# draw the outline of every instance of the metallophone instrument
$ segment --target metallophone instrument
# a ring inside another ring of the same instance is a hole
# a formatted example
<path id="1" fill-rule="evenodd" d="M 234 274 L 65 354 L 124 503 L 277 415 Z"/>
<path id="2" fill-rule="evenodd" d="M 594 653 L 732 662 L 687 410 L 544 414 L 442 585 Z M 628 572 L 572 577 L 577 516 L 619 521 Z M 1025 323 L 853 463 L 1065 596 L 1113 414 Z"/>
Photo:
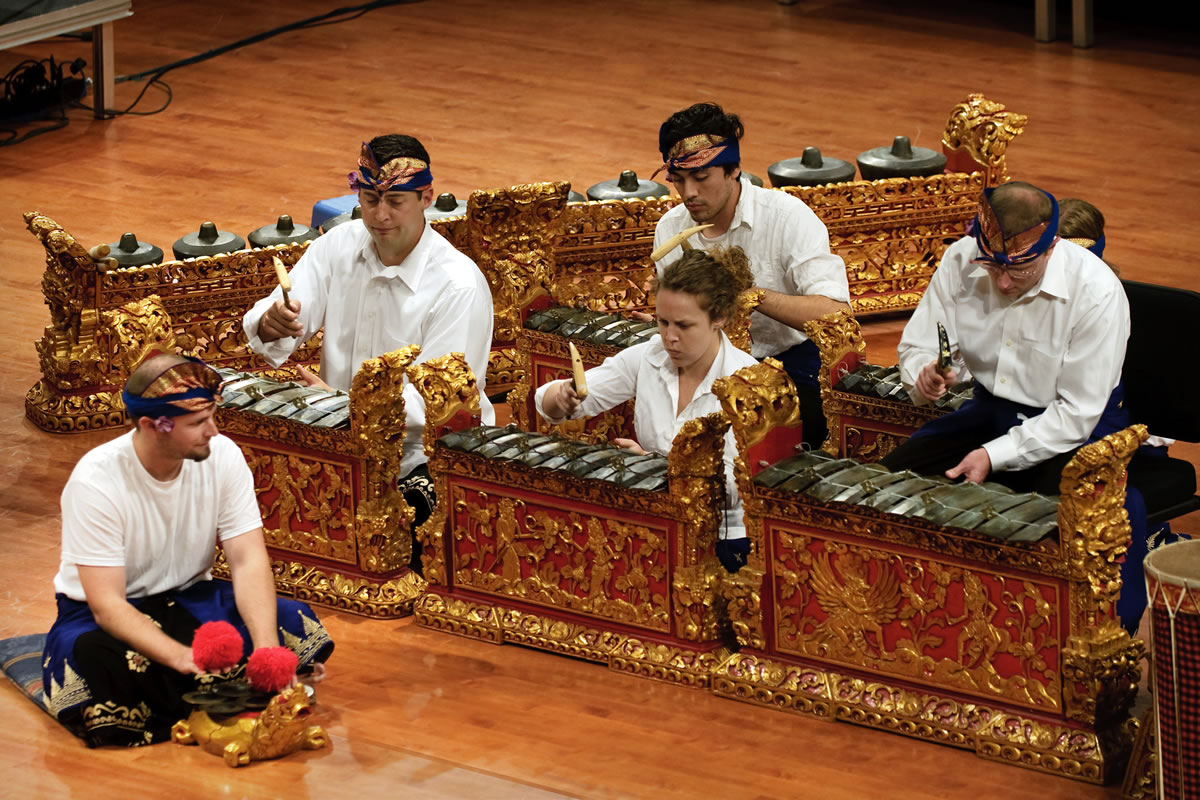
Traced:
<path id="1" fill-rule="evenodd" d="M 751 550 L 745 567 L 722 581 L 721 590 L 740 649 L 717 668 L 712 685 L 717 695 L 830 720 L 847 721 L 974 750 L 978 755 L 1100 784 L 1122 773 L 1132 744 L 1131 709 L 1145 646 L 1122 630 L 1114 612 L 1120 589 L 1120 561 L 1129 546 L 1129 527 L 1123 511 L 1125 467 L 1147 433 L 1138 425 L 1081 448 L 1064 470 L 1059 498 L 1016 493 L 998 485 L 957 483 L 820 452 L 800 454 L 765 466 L 748 453 L 773 435 L 779 420 L 787 418 L 789 385 L 765 362 L 713 383 L 738 443 L 737 475 Z M 852 368 L 840 380 L 882 399 L 894 391 L 885 370 Z"/>
<path id="2" fill-rule="evenodd" d="M 882 465 L 841 458 L 817 451 L 799 454 L 764 469 L 754 477 L 755 484 L 783 492 L 802 493 L 817 501 L 848 503 L 907 518 L 922 519 L 942 526 L 977 532 L 999 540 L 1014 542 L 1037 542 L 1056 532 L 1058 525 L 1058 498 L 1031 493 L 1017 493 L 998 483 L 957 483 L 941 477 L 922 476 L 910 471 L 890 472 Z"/>
<path id="3" fill-rule="evenodd" d="M 650 340 L 658 331 L 656 323 L 636 320 L 617 314 L 558 306 L 531 313 L 518 336 L 518 345 L 524 358 L 528 358 L 523 397 L 510 396 L 514 417 L 523 428 L 544 433 L 554 432 L 589 441 L 601 441 L 619 437 L 634 438 L 632 400 L 587 420 L 571 420 L 556 426 L 540 417 L 534 405 L 534 390 L 546 382 L 573 376 L 572 348 L 576 349 L 584 368 L 596 366 L 621 350 Z"/>
<path id="4" fill-rule="evenodd" d="M 220 255 L 116 269 L 97 263 L 71 234 L 51 218 L 31 210 L 24 215 L 27 228 L 45 247 L 46 263 L 43 286 L 51 322 L 38 344 L 42 375 L 26 396 L 26 415 L 37 427 L 62 434 L 124 425 L 119 389 L 138 355 L 153 347 L 174 348 L 214 364 L 243 369 L 259 367 L 242 334 L 240 320 L 251 306 L 275 287 L 274 255 L 294 266 L 307 245 L 279 244 Z M 492 287 L 495 316 L 493 348 L 486 383 L 491 392 L 532 390 L 523 380 L 522 352 L 516 341 L 526 314 L 540 302 L 572 307 L 649 310 L 654 302 L 648 288 L 655 269 L 648 261 L 657 221 L 677 202 L 672 197 L 568 204 L 569 183 L 560 181 L 473 192 L 464 215 L 432 221 L 433 229 L 476 262 Z M 828 225 L 831 251 L 844 259 L 855 313 L 894 312 L 915 307 L 948 243 L 961 236 L 976 210 L 980 191 L 1008 181 L 1006 147 L 1024 128 L 1026 117 L 975 93 L 953 107 L 941 133 L 950 172 L 919 178 L 897 178 L 780 189 L 806 203 Z M 313 339 L 295 355 L 302 364 L 318 362 L 320 342 Z"/>
<path id="5" fill-rule="evenodd" d="M 836 385 L 835 389 L 864 396 L 891 400 L 912 405 L 911 399 L 901 381 L 901 375 L 899 366 L 887 367 L 865 364 L 842 378 Z M 938 409 L 956 410 L 973 395 L 971 380 L 948 387 L 947 392 L 931 405 Z"/>
<path id="6" fill-rule="evenodd" d="M 279 382 L 261 375 L 243 373 L 227 369 L 217 369 L 223 379 L 221 408 L 240 409 L 262 415 L 294 420 L 317 427 L 336 429 L 349 427 L 349 394 L 338 390 L 327 390 L 292 382 Z"/>
<path id="7" fill-rule="evenodd" d="M 685 422 L 668 455 L 638 455 L 605 442 L 590 443 L 515 428 L 482 427 L 440 437 L 428 462 L 439 499 L 438 509 L 420 531 L 427 589 L 413 613 L 419 625 L 498 643 L 517 643 L 608 664 L 611 669 L 695 687 L 708 687 L 712 668 L 727 654 L 721 638 L 716 588 L 722 569 L 713 552 L 723 510 L 725 417 L 717 413 Z"/>
<path id="8" fill-rule="evenodd" d="M 219 369 L 226 382 L 216 416 L 219 429 L 240 446 L 252 473 L 277 589 L 307 602 L 342 609 L 367 616 L 386 618 L 407 615 L 425 583 L 410 568 L 413 511 L 398 488 L 406 431 L 403 389 L 406 374 L 419 376 L 413 382 L 421 393 L 427 384 L 443 398 L 477 398 L 477 389 L 461 356 L 454 354 L 414 365 L 420 349 L 412 345 L 363 362 L 349 392 L 332 391 L 250 373 Z M 427 425 L 433 433 L 443 429 L 437 397 L 425 396 Z M 222 577 L 228 571 L 219 556 L 215 572 Z"/>

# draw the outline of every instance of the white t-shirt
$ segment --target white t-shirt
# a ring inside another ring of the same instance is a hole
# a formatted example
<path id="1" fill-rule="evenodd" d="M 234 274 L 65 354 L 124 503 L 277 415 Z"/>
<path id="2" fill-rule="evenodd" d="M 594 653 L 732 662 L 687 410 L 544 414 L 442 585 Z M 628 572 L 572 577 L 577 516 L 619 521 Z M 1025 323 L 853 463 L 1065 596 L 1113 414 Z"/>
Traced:
<path id="1" fill-rule="evenodd" d="M 688 243 L 705 250 L 720 246 L 740 246 L 748 256 L 756 287 L 792 296 L 824 296 L 836 301 L 850 303 L 848 277 L 843 259 L 831 252 L 829 234 L 825 225 L 804 202 L 784 192 L 755 186 L 744 175 L 741 179 L 741 192 L 729 230 L 719 237 L 707 238 L 702 231 L 690 237 Z M 752 354 L 758 358 L 776 355 L 808 339 L 801 331 L 756 312 L 751 315 Z M 654 244 L 656 248 L 681 231 L 695 224 L 685 206 L 681 204 L 665 213 L 656 226 Z M 677 249 L 658 263 L 658 274 L 681 256 L 681 249 Z"/>
<path id="2" fill-rule="evenodd" d="M 62 493 L 62 553 L 59 571 L 54 580 L 55 591 L 78 601 L 86 601 L 76 566 L 124 566 L 127 597 L 136 598 L 184 588 L 211 577 L 215 544 L 262 527 L 251 472 L 237 444 L 221 434 L 210 439 L 210 456 L 203 461 L 184 461 L 179 475 L 165 483 L 154 478 L 144 469 L 133 448 L 133 430 L 88 452 L 76 465 Z"/>
<path id="3" fill-rule="evenodd" d="M 353 378 L 364 361 L 414 343 L 422 348 L 418 362 L 462 351 L 478 383 L 483 424 L 494 424 L 494 411 L 486 396 L 485 385 L 493 331 L 493 301 L 487 281 L 474 262 L 426 224 L 418 243 L 400 265 L 384 266 L 362 221 L 351 220 L 315 240 L 290 272 L 292 288 L 289 298 L 300 301 L 303 335 L 264 343 L 258 335 L 260 319 L 269 307 L 282 296 L 279 287 L 255 304 L 242 319 L 250 348 L 278 368 L 305 341 L 323 328 L 321 378 L 334 388 L 349 391 Z M 403 393 L 406 412 L 406 436 L 400 473 L 405 476 L 426 460 L 423 447 L 424 405 L 418 391 L 406 381 Z"/>
<path id="4" fill-rule="evenodd" d="M 720 348 L 710 368 L 685 409 L 677 415 L 679 382 L 678 373 L 657 335 L 648 341 L 628 348 L 606 359 L 602 364 L 587 371 L 586 376 L 589 393 L 574 413 L 573 418 L 593 416 L 635 397 L 634 425 L 637 441 L 643 449 L 663 455 L 669 454 L 675 436 L 686 421 L 720 411 L 720 401 L 712 391 L 713 382 L 738 370 L 758 363 L 752 356 L 735 347 L 722 331 Z M 733 433 L 728 431 L 725 438 L 724 456 L 728 505 L 720 538 L 744 538 L 745 530 L 733 466 L 737 451 Z M 544 397 L 550 385 L 566 381 L 553 381 L 539 387 L 535 395 L 536 408 L 545 418 Z"/>

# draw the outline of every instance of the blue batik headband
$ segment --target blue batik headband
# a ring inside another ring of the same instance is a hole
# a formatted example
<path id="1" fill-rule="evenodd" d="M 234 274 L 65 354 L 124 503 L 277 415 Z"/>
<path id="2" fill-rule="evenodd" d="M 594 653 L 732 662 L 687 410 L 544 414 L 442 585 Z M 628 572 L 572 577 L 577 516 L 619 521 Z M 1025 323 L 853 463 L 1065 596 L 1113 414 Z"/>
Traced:
<path id="1" fill-rule="evenodd" d="M 1058 238 L 1059 207 L 1056 199 L 1047 192 L 1042 192 L 1050 200 L 1052 208 L 1051 218 L 1010 236 L 1003 230 L 989 200 L 996 188 L 987 188 L 980 199 L 979 210 L 973 225 L 973 233 L 982 255 L 975 260 L 1002 269 L 1013 268 L 1034 261 L 1048 250 Z"/>
<path id="2" fill-rule="evenodd" d="M 189 357 L 187 361 L 170 366 L 152 380 L 148 386 L 138 395 L 131 394 L 128 390 L 122 390 L 122 398 L 131 417 L 168 418 L 206 410 L 220 401 L 221 376 L 200 359 Z"/>
<path id="3" fill-rule="evenodd" d="M 1102 258 L 1105 247 L 1105 237 L 1102 232 L 1098 240 L 1093 240 L 1088 238 L 1076 237 L 1066 237 L 1068 241 L 1084 247 L 1098 257 Z"/>
<path id="4" fill-rule="evenodd" d="M 348 174 L 348 179 L 351 190 L 369 189 L 382 193 L 388 191 L 421 191 L 430 187 L 432 183 L 432 175 L 429 165 L 421 159 L 409 157 L 400 157 L 392 159 L 380 166 L 368 142 L 363 142 L 357 170 Z"/>
<path id="5" fill-rule="evenodd" d="M 665 170 L 668 171 L 667 181 L 671 180 L 668 173 L 673 170 L 706 168 L 740 163 L 740 150 L 737 138 L 725 138 L 708 134 L 700 134 L 681 139 L 662 152 L 664 163 L 654 174 L 652 178 Z M 662 133 L 660 129 L 660 148 Z"/>

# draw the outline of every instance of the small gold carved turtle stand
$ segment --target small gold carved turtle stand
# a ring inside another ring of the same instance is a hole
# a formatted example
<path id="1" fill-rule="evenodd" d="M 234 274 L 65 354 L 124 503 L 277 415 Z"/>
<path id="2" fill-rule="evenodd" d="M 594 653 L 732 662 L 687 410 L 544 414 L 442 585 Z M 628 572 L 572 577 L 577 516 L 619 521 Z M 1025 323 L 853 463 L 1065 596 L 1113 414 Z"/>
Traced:
<path id="1" fill-rule="evenodd" d="M 311 709 L 307 693 L 303 685 L 297 685 L 276 695 L 264 710 L 256 715 L 240 714 L 214 718 L 202 709 L 194 710 L 187 719 L 176 723 L 172 729 L 172 739 L 179 744 L 197 744 L 210 753 L 221 756 L 229 767 L 244 766 L 252 761 L 279 758 L 303 749 L 313 750 L 325 747 L 329 738 L 322 727 L 309 724 Z"/>

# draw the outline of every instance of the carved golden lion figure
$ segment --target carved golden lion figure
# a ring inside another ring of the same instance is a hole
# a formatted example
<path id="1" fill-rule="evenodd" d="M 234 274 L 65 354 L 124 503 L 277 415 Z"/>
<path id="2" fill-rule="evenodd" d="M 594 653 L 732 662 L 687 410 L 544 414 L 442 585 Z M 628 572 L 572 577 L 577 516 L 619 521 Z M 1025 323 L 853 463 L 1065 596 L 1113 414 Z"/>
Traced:
<path id="1" fill-rule="evenodd" d="M 246 766 L 250 761 L 278 758 L 302 749 L 319 749 L 327 745 L 327 735 L 321 727 L 308 724 L 311 711 L 307 694 L 302 684 L 273 696 L 267 707 L 255 717 L 236 715 L 214 719 L 205 711 L 196 708 L 187 719 L 176 723 L 172 729 L 172 739 L 179 744 L 198 744 L 213 755 L 221 755 L 228 767 Z"/>

